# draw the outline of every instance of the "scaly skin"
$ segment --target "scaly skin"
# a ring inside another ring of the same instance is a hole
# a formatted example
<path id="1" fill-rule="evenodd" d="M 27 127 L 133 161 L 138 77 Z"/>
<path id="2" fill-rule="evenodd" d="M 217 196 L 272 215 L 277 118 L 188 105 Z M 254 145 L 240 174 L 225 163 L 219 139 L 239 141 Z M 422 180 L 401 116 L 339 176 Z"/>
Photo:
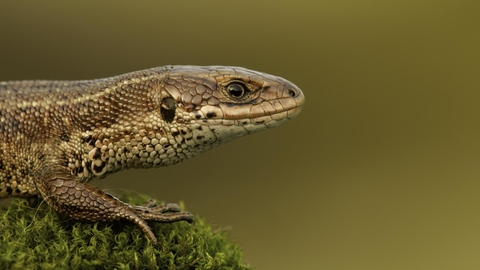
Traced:
<path id="1" fill-rule="evenodd" d="M 177 204 L 136 206 L 129 205 L 87 183 L 93 177 L 102 177 L 117 171 L 130 168 L 146 168 L 168 166 L 192 157 L 230 140 L 276 126 L 297 115 L 304 104 L 304 95 L 296 86 L 282 78 L 237 67 L 166 66 L 126 74 L 110 78 L 84 81 L 26 81 L 0 82 L 0 197 L 31 197 L 40 196 L 57 211 L 79 220 L 112 222 L 118 220 L 128 220 L 137 224 L 155 245 L 157 240 L 145 221 L 171 222 L 182 221 L 193 222 L 193 215 L 187 212 L 181 212 Z"/>

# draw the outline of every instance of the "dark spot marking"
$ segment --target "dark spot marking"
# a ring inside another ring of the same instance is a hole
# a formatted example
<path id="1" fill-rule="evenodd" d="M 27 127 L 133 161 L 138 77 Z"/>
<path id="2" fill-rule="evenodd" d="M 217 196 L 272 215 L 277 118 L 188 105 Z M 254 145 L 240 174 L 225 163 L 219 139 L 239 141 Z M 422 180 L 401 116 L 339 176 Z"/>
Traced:
<path id="1" fill-rule="evenodd" d="M 209 112 L 206 114 L 207 118 L 211 118 L 216 116 L 216 113 L 214 112 Z"/>
<path id="2" fill-rule="evenodd" d="M 82 167 L 78 167 L 74 169 L 73 172 L 74 174 L 78 174 L 83 172 L 84 170 L 84 168 Z"/>
<path id="3" fill-rule="evenodd" d="M 62 134 L 60 136 L 60 140 L 64 141 L 65 142 L 69 142 L 70 140 L 70 136 L 69 138 L 67 134 L 64 129 L 63 131 L 62 129 Z"/>
<path id="4" fill-rule="evenodd" d="M 200 114 L 196 114 L 195 117 L 196 119 L 200 119 L 201 117 L 201 115 Z"/>
<path id="5" fill-rule="evenodd" d="M 96 150 L 93 156 L 94 159 L 99 159 L 101 156 L 101 152 L 99 148 L 96 148 Z"/>
<path id="6" fill-rule="evenodd" d="M 6 191 L 8 194 L 12 194 L 13 190 L 11 187 L 6 187 Z"/>
<path id="7" fill-rule="evenodd" d="M 174 120 L 175 116 L 176 107 L 174 98 L 170 97 L 168 97 L 161 100 L 160 111 L 163 119 L 167 122 L 170 123 Z"/>
<path id="8" fill-rule="evenodd" d="M 195 138 L 198 140 L 202 140 L 204 137 L 205 136 L 199 135 Z"/>
<path id="9" fill-rule="evenodd" d="M 178 136 L 180 133 L 177 131 L 173 132 L 172 133 L 173 136 Z"/>
<path id="10" fill-rule="evenodd" d="M 44 160 L 45 156 L 44 154 L 40 154 L 38 158 L 40 161 Z"/>
<path id="11" fill-rule="evenodd" d="M 99 173 L 101 173 L 104 168 L 105 167 L 107 163 L 105 162 L 101 162 L 103 163 L 99 166 L 94 165 L 92 169 L 96 172 Z"/>
<path id="12" fill-rule="evenodd" d="M 88 145 L 93 146 L 95 146 L 95 140 L 93 139 L 89 141 L 88 140 Z"/>
<path id="13" fill-rule="evenodd" d="M 182 135 L 186 135 L 188 133 L 184 130 L 180 130 L 180 131 Z"/>
<path id="14" fill-rule="evenodd" d="M 266 121 L 263 120 L 261 121 L 254 122 L 257 124 L 262 124 Z"/>
<path id="15" fill-rule="evenodd" d="M 193 139 L 191 136 L 190 138 L 186 138 L 187 141 L 189 141 Z"/>
<path id="16" fill-rule="evenodd" d="M 90 135 L 89 135 L 81 140 L 85 143 L 91 142 L 90 141 L 92 140 L 92 136 Z"/>

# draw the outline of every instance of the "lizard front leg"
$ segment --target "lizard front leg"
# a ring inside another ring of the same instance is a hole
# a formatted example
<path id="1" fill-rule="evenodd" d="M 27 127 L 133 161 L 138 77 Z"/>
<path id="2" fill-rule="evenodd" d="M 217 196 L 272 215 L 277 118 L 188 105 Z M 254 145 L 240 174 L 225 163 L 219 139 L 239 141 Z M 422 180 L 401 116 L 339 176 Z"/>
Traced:
<path id="1" fill-rule="evenodd" d="M 75 181 L 68 175 L 62 175 L 56 174 L 41 182 L 38 187 L 45 201 L 57 211 L 75 219 L 97 222 L 98 221 L 110 222 L 124 220 L 130 221 L 138 225 L 155 246 L 157 244 L 157 240 L 146 221 L 154 221 L 167 223 L 181 221 L 193 222 L 194 216 L 188 212 L 180 212 L 180 207 L 176 204 L 170 204 L 155 206 L 155 201 L 149 201 L 145 206 L 132 206 L 123 202 L 111 195 L 91 185 Z"/>

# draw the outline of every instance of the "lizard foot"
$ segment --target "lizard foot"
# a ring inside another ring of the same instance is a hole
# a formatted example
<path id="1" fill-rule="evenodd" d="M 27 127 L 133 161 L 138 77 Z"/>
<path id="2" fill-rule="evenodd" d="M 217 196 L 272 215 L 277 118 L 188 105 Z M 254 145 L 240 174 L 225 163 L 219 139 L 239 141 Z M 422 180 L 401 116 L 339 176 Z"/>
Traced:
<path id="1" fill-rule="evenodd" d="M 96 222 L 99 221 L 109 222 L 126 220 L 135 223 L 156 246 L 157 240 L 146 221 L 152 221 L 168 223 L 179 221 L 193 222 L 194 216 L 188 212 L 180 212 L 180 207 L 176 204 L 168 204 L 157 206 L 154 200 L 149 201 L 143 206 L 132 206 L 123 202 L 111 195 L 91 185 L 77 182 L 62 176 L 56 176 L 50 180 L 41 182 L 39 188 L 45 201 L 57 211 L 68 216 L 76 219 Z"/>

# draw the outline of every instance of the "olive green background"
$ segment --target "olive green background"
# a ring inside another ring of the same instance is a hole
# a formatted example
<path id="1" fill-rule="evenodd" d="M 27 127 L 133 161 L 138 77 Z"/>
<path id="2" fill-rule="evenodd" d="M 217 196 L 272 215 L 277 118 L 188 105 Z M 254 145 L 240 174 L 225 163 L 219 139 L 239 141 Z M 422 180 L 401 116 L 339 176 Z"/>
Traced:
<path id="1" fill-rule="evenodd" d="M 259 269 L 480 269 L 480 1 L 365 0 L 276 1 L 0 1 L 0 80 L 39 79 L 94 79 L 167 64 L 236 65 L 282 76 L 296 84 L 304 91 L 307 101 L 304 111 L 295 119 L 277 128 L 237 140 L 177 166 L 155 170 L 134 170 L 114 175 L 93 183 L 111 191 L 133 190 L 174 202 L 183 200 L 190 211 L 219 225 L 231 228 L 231 235 L 243 247 L 246 261 Z"/>

